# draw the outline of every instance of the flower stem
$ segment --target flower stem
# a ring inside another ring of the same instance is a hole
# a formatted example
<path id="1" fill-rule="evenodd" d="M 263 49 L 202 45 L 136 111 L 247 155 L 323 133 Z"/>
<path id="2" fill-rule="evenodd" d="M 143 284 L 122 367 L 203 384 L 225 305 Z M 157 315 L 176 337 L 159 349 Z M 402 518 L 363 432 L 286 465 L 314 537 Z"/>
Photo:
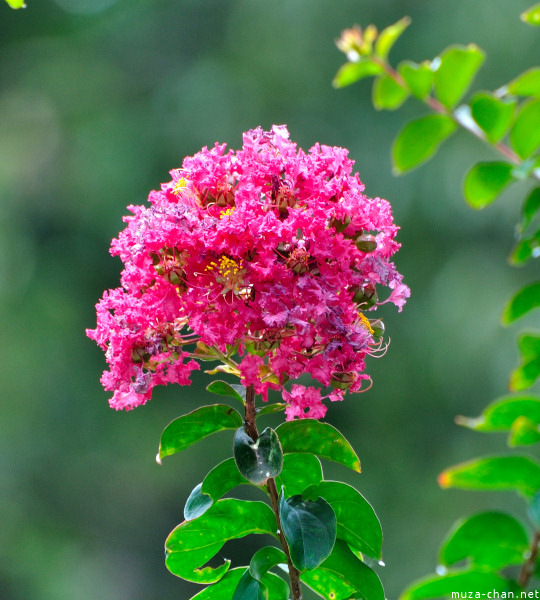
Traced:
<path id="1" fill-rule="evenodd" d="M 525 589 L 530 579 L 534 572 L 538 555 L 540 540 L 540 531 L 536 530 L 534 534 L 531 544 L 528 557 L 525 563 L 523 564 L 517 579 L 518 585 L 523 589 Z"/>
<path id="2" fill-rule="evenodd" d="M 289 548 L 283 533 L 282 528 L 279 511 L 279 497 L 274 478 L 269 478 L 266 483 L 266 487 L 270 497 L 272 508 L 276 518 L 278 535 L 280 541 L 287 558 L 289 576 L 291 584 L 292 600 L 302 600 L 302 591 L 299 576 L 299 572 L 294 565 L 291 558 Z M 255 392 L 252 384 L 246 388 L 245 417 L 244 424 L 246 432 L 254 442 L 259 437 L 256 423 L 255 400 Z"/>

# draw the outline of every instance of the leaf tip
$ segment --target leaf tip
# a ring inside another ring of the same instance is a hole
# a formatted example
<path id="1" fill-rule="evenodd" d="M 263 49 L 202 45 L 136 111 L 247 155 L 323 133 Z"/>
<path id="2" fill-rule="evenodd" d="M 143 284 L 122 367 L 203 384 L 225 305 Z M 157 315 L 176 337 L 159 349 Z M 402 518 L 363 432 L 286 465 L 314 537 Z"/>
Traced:
<path id="1" fill-rule="evenodd" d="M 158 452 L 158 453 L 155 458 L 157 464 L 161 466 L 162 464 L 161 456 L 161 452 Z"/>

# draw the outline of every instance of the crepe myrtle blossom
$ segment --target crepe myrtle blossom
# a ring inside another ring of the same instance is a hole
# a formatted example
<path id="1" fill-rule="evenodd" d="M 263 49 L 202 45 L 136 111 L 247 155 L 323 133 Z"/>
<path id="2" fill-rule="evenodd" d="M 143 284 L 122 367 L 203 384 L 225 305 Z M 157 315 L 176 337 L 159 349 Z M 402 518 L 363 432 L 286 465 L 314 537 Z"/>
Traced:
<path id="1" fill-rule="evenodd" d="M 321 418 L 325 412 L 320 390 L 294 385 L 288 392 L 283 385 L 307 373 L 324 387 L 334 388 L 328 399 L 342 399 L 344 391 L 359 392 L 371 382 L 365 372 L 365 357 L 385 352 L 382 321 L 370 318 L 379 303 L 393 302 L 400 311 L 410 293 L 390 259 L 399 248 L 390 205 L 385 199 L 367 197 L 345 149 L 316 144 L 306 153 L 290 141 L 286 126 L 274 126 L 268 133 L 259 128 L 244 133 L 242 149 L 236 152 L 219 143 L 185 159 L 181 168 L 171 171 L 172 180 L 149 194 L 149 206 L 128 206 L 132 214 L 124 218 L 127 226 L 112 243 L 111 253 L 122 258 L 121 287 L 105 292 L 97 307 L 97 328 L 86 332 L 105 351 L 109 370 L 102 375 L 103 387 L 114 392 L 109 404 L 116 409 L 130 409 L 149 401 L 154 386 L 171 383 L 190 385 L 190 374 L 206 361 L 221 363 L 209 373 L 223 372 L 236 375 L 245 386 L 253 385 L 266 401 L 269 388 L 281 390 L 287 407 L 287 418 Z M 387 300 L 379 301 L 377 287 L 388 287 Z"/>

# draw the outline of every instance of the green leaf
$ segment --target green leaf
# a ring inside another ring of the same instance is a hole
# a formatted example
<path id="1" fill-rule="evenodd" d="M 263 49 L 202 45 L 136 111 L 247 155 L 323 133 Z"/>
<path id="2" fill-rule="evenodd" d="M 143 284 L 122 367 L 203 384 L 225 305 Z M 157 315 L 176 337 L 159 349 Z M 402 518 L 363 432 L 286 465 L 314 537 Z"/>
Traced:
<path id="1" fill-rule="evenodd" d="M 510 431 L 516 419 L 524 416 L 535 423 L 540 424 L 540 398 L 530 395 L 512 396 L 508 395 L 497 399 L 486 408 L 478 418 L 456 417 L 456 423 L 477 431 L 489 432 L 496 431 Z"/>
<path id="2" fill-rule="evenodd" d="M 279 439 L 275 431 L 268 426 L 255 441 L 246 433 L 242 426 L 236 432 L 233 443 L 233 451 L 234 457 L 238 470 L 247 480 L 256 485 L 261 485 L 265 483 L 268 478 L 276 477 L 281 471 L 283 463 L 283 453 Z"/>
<path id="3" fill-rule="evenodd" d="M 312 419 L 300 419 L 282 423 L 276 430 L 278 434 L 284 453 L 311 453 L 323 458 L 337 462 L 357 472 L 361 472 L 360 461 L 350 444 L 336 428 L 329 424 Z"/>
<path id="4" fill-rule="evenodd" d="M 509 387 L 511 391 L 520 391 L 528 388 L 532 386 L 540 375 L 540 336 L 533 334 L 522 334 L 518 340 L 518 347 L 521 355 L 522 361 L 519 367 L 512 372 L 509 381 Z"/>
<path id="5" fill-rule="evenodd" d="M 332 508 L 322 497 L 314 501 L 310 500 L 304 500 L 301 495 L 296 495 L 286 499 L 282 493 L 280 498 L 279 511 L 283 533 L 288 544 L 292 562 L 298 570 L 313 569 L 320 565 L 331 553 L 336 539 L 336 517 Z"/>
<path id="6" fill-rule="evenodd" d="M 521 74 L 507 85 L 506 88 L 510 93 L 517 96 L 536 97 L 540 97 L 540 67 L 536 67 L 529 69 Z"/>
<path id="7" fill-rule="evenodd" d="M 522 563 L 524 559 L 524 553 L 528 550 L 529 542 L 527 533 L 522 524 L 510 515 L 500 512 L 491 511 L 480 513 L 459 521 L 455 524 L 443 542 L 439 554 L 439 563 L 448 567 L 464 560 L 468 561 L 467 567 L 485 567 L 496 572 L 505 567 Z"/>
<path id="8" fill-rule="evenodd" d="M 497 142 L 503 137 L 510 127 L 517 103 L 514 99 L 502 99 L 497 97 L 491 93 L 485 92 L 481 92 L 474 95 L 470 102 L 471 112 L 472 117 L 484 132 L 488 140 L 493 143 Z"/>
<path id="9" fill-rule="evenodd" d="M 184 519 L 187 521 L 197 518 L 206 512 L 213 504 L 212 498 L 207 494 L 201 492 L 202 483 L 200 483 L 191 492 L 186 502 L 184 509 Z"/>
<path id="10" fill-rule="evenodd" d="M 190 599 L 192 600 L 233 600 L 233 595 L 243 575 L 247 572 L 246 567 L 238 567 L 228 571 L 224 577 L 218 582 L 207 587 Z M 288 587 L 284 580 L 277 576 L 271 573 L 267 573 L 262 580 L 265 600 L 268 598 L 272 600 L 288 600 L 289 594 Z"/>
<path id="11" fill-rule="evenodd" d="M 394 110 L 400 107 L 409 96 L 409 92 L 407 88 L 403 87 L 387 74 L 383 74 L 376 77 L 373 84 L 372 97 L 373 106 L 378 110 Z"/>
<path id="12" fill-rule="evenodd" d="M 432 114 L 417 119 L 407 124 L 398 135 L 393 144 L 392 152 L 394 171 L 401 173 L 412 169 L 427 161 L 435 154 L 441 143 L 449 137 L 456 129 L 457 125 L 451 117 L 438 114 Z"/>
<path id="13" fill-rule="evenodd" d="M 350 85 L 364 78 L 377 75 L 383 72 L 383 67 L 378 63 L 373 62 L 370 58 L 363 58 L 356 62 L 347 62 L 339 69 L 332 83 L 333 87 L 340 88 Z"/>
<path id="14" fill-rule="evenodd" d="M 247 569 L 240 579 L 233 595 L 232 600 L 264 600 L 263 588 L 260 582 L 253 578 Z"/>
<path id="15" fill-rule="evenodd" d="M 540 492 L 538 492 L 532 499 L 529 505 L 528 510 L 528 515 L 532 522 L 536 530 L 540 530 Z"/>
<path id="16" fill-rule="evenodd" d="M 441 576 L 433 575 L 415 582 L 402 593 L 399 600 L 420 600 L 436 598 L 452 598 L 454 594 L 464 594 L 463 598 L 468 596 L 469 592 L 478 593 L 483 598 L 488 598 L 487 594 L 497 592 L 501 594 L 507 590 L 508 584 L 507 580 L 496 574 L 488 571 L 472 570 L 456 571 Z"/>
<path id="17" fill-rule="evenodd" d="M 267 404 L 262 407 L 256 409 L 256 413 L 257 417 L 267 414 L 273 414 L 284 411 L 287 405 L 284 403 L 273 403 L 271 404 Z"/>
<path id="18" fill-rule="evenodd" d="M 540 464 L 527 456 L 520 456 L 508 455 L 506 456 L 497 456 L 474 459 L 449 468 L 442 472 L 439 477 L 439 484 L 444 488 L 450 487 L 463 489 L 515 491 L 526 497 L 532 497 L 540 487 Z"/>
<path id="19" fill-rule="evenodd" d="M 509 258 L 511 265 L 520 266 L 532 259 L 540 257 L 540 230 L 533 235 L 523 238 L 519 241 L 513 249 Z"/>
<path id="20" fill-rule="evenodd" d="M 493 202 L 497 197 L 513 180 L 512 172 L 514 167 L 509 163 L 501 161 L 494 161 L 492 162 L 481 162 L 474 165 L 468 172 L 464 180 L 463 193 L 466 200 L 471 207 L 477 209 L 481 209 Z"/>
<path id="21" fill-rule="evenodd" d="M 332 575 L 342 582 L 354 588 L 359 596 L 364 599 L 371 600 L 384 600 L 385 598 L 383 587 L 376 573 L 355 556 L 345 542 L 337 539 L 334 548 L 330 556 L 322 564 L 317 570 L 302 574 L 301 579 L 306 581 L 309 586 L 318 591 L 314 584 L 317 583 L 311 575 L 317 575 L 321 571 Z"/>
<path id="22" fill-rule="evenodd" d="M 513 424 L 510 433 L 508 443 L 511 447 L 530 445 L 535 444 L 540 441 L 540 433 L 539 426 L 525 416 L 520 416 Z"/>
<path id="23" fill-rule="evenodd" d="M 525 200 L 522 207 L 521 212 L 521 231 L 525 230 L 531 223 L 538 212 L 540 208 L 540 187 L 535 187 L 529 194 Z"/>
<path id="24" fill-rule="evenodd" d="M 233 458 L 229 458 L 218 465 L 207 474 L 202 484 L 201 492 L 209 496 L 215 501 L 219 500 L 222 496 L 235 487 L 239 485 L 251 483 L 240 474 Z"/>
<path id="25" fill-rule="evenodd" d="M 26 6 L 24 0 L 6 0 L 6 1 L 11 8 L 16 9 L 25 8 Z"/>
<path id="26" fill-rule="evenodd" d="M 210 567 L 200 568 L 219 552 L 226 541 L 242 537 L 254 533 L 261 534 L 266 533 L 276 536 L 276 520 L 271 508 L 266 503 L 231 499 L 224 499 L 217 502 L 199 518 L 181 523 L 171 532 L 166 541 L 166 566 L 174 574 L 184 579 L 198 583 L 212 583 L 221 579 L 229 566 L 230 560 L 216 570 Z"/>
<path id="27" fill-rule="evenodd" d="M 214 394 L 233 398 L 237 400 L 244 406 L 245 402 L 246 392 L 245 387 L 237 384 L 230 384 L 225 381 L 217 380 L 210 383 L 206 388 L 206 390 Z"/>
<path id="28" fill-rule="evenodd" d="M 316 569 L 304 572 L 300 577 L 301 581 L 323 598 L 326 600 L 349 600 L 354 597 L 355 592 L 355 588 L 346 582 L 339 576 L 328 570 L 323 569 L 320 567 Z"/>
<path id="29" fill-rule="evenodd" d="M 174 420 L 166 427 L 162 433 L 158 456 L 158 463 L 163 457 L 177 453 L 187 448 L 193 444 L 214 433 L 227 429 L 237 429 L 242 423 L 242 418 L 239 413 L 228 405 L 218 404 L 199 408 L 188 414 Z"/>
<path id="30" fill-rule="evenodd" d="M 411 61 L 402 61 L 398 66 L 398 71 L 406 82 L 412 94 L 422 100 L 426 98 L 430 92 L 433 84 L 434 77 L 434 73 L 431 67 L 431 63 L 426 61 L 420 64 L 415 63 Z"/>
<path id="31" fill-rule="evenodd" d="M 375 559 L 382 559 L 382 531 L 380 523 L 372 507 L 358 491 L 351 486 L 344 483 L 331 481 L 324 481 L 316 485 L 311 486 L 305 490 L 304 497 L 321 496 L 330 504 L 336 516 L 337 524 L 337 537 L 343 540 L 351 547 Z"/>
<path id="32" fill-rule="evenodd" d="M 503 324 L 508 325 L 529 312 L 534 309 L 540 307 L 540 282 L 536 282 L 536 283 L 528 285 L 517 292 L 505 307 L 502 317 Z"/>
<path id="33" fill-rule="evenodd" d="M 440 56 L 440 64 L 434 75 L 435 93 L 442 104 L 450 110 L 454 108 L 468 89 L 472 82 L 477 72 L 484 60 L 484 54 L 482 50 L 472 43 L 467 46 L 452 46 L 446 49 Z"/>
<path id="34" fill-rule="evenodd" d="M 531 25 L 540 26 L 540 3 L 534 5 L 525 11 L 520 15 L 521 20 Z"/>
<path id="35" fill-rule="evenodd" d="M 532 155 L 540 147 L 540 100 L 534 100 L 524 104 L 518 114 L 510 133 L 509 139 L 512 147 L 519 157 L 523 159 Z"/>
<path id="36" fill-rule="evenodd" d="M 273 546 L 267 546 L 259 550 L 254 554 L 250 563 L 249 571 L 253 578 L 257 580 L 262 581 L 263 576 L 273 567 L 281 563 L 286 564 L 287 562 L 287 558 L 283 551 Z"/>
<path id="37" fill-rule="evenodd" d="M 305 489 L 309 486 L 321 482 L 323 478 L 322 468 L 319 459 L 312 454 L 286 454 L 284 457 L 283 467 L 281 473 L 276 479 L 276 485 L 278 490 L 285 486 L 287 496 L 302 494 Z"/>
<path id="38" fill-rule="evenodd" d="M 378 56 L 385 61 L 392 47 L 411 22 L 410 17 L 404 17 L 397 22 L 381 31 L 375 42 L 375 51 Z"/>

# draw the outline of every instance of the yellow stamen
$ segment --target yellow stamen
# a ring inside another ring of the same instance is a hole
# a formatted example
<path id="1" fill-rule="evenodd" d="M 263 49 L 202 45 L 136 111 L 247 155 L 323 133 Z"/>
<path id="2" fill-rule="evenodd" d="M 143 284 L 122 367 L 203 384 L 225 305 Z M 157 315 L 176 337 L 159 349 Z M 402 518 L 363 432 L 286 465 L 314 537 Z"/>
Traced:
<path id="1" fill-rule="evenodd" d="M 220 215 L 220 219 L 222 219 L 224 217 L 228 216 L 230 217 L 233 212 L 235 208 L 233 207 L 231 207 L 223 211 L 221 211 Z"/>
<path id="2" fill-rule="evenodd" d="M 371 326 L 369 321 L 362 312 L 358 312 L 358 316 L 361 324 L 373 335 L 374 331 Z"/>
<path id="3" fill-rule="evenodd" d="M 173 193 L 177 194 L 181 192 L 181 190 L 187 186 L 187 181 L 188 180 L 183 177 L 181 177 L 175 184 L 173 188 Z"/>

